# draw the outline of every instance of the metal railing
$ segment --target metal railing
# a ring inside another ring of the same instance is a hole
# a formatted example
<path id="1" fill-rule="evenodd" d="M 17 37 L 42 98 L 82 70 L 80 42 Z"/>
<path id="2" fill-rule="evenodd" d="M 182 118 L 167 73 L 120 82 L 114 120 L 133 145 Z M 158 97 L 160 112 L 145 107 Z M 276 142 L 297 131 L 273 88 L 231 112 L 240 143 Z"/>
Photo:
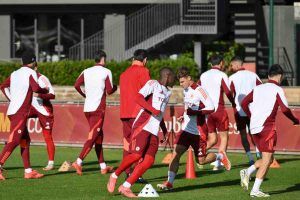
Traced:
<path id="1" fill-rule="evenodd" d="M 120 60 L 127 59 L 131 57 L 135 49 L 140 48 L 147 49 L 152 47 L 176 34 L 217 34 L 217 4 L 218 0 L 165 0 L 163 1 L 157 1 L 157 3 L 149 5 L 126 17 L 124 21 L 119 24 L 115 24 L 109 30 L 101 31 L 84 40 L 82 44 L 77 44 L 71 47 L 69 55 L 69 59 L 80 59 L 81 49 L 85 49 L 83 55 L 84 59 L 92 58 L 97 49 L 103 49 L 108 50 L 111 57 L 109 58 L 116 60 Z"/>
<path id="2" fill-rule="evenodd" d="M 284 73 L 284 79 L 286 79 L 287 83 L 284 83 L 290 86 L 293 86 L 294 84 L 294 72 L 293 67 L 289 58 L 287 51 L 285 47 L 277 47 L 277 63 L 282 66 Z"/>
<path id="3" fill-rule="evenodd" d="M 104 49 L 104 31 L 102 30 L 84 39 L 84 41 L 74 45 L 69 49 L 69 59 L 76 60 L 89 59 L 93 59 L 95 55 L 95 52 L 99 50 Z M 82 48 L 83 50 L 83 54 L 81 54 Z"/>

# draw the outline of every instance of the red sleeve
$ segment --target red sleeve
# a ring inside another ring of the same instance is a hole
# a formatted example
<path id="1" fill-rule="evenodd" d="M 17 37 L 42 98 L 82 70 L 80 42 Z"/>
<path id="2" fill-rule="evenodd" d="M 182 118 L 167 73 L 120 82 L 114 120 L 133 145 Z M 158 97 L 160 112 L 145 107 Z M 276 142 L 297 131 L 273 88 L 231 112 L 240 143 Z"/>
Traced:
<path id="1" fill-rule="evenodd" d="M 136 97 L 136 100 L 137 104 L 138 104 L 145 109 L 150 112 L 154 114 L 158 114 L 156 113 L 161 111 L 159 111 L 154 108 L 148 103 L 146 101 L 143 95 L 142 95 L 138 93 Z"/>
<path id="2" fill-rule="evenodd" d="M 258 79 L 256 79 L 256 86 L 261 85 L 263 83 Z"/>
<path id="3" fill-rule="evenodd" d="M 109 77 L 108 75 L 105 81 L 105 88 L 108 95 L 109 93 L 109 95 L 114 93 L 117 89 L 117 86 L 116 85 L 112 85 L 110 80 Z"/>
<path id="4" fill-rule="evenodd" d="M 38 94 L 38 98 L 39 97 L 44 100 L 48 100 L 55 99 L 55 95 L 50 93 L 46 93 L 48 94 Z"/>
<path id="5" fill-rule="evenodd" d="M 253 91 L 247 95 L 243 100 L 241 104 L 241 106 L 242 108 L 249 118 L 251 117 L 251 113 L 249 107 L 249 105 L 252 101 L 253 103 Z"/>
<path id="6" fill-rule="evenodd" d="M 141 69 L 140 80 L 140 87 L 142 88 L 150 79 L 150 73 L 148 69 L 146 68 L 142 70 Z"/>
<path id="7" fill-rule="evenodd" d="M 30 82 L 30 86 L 31 86 L 33 92 L 38 93 L 40 93 L 45 94 L 49 92 L 49 90 L 45 88 L 41 88 L 38 84 L 33 78 L 31 75 L 29 81 Z"/>
<path id="8" fill-rule="evenodd" d="M 201 86 L 201 81 L 200 78 L 197 82 L 197 84 Z"/>
<path id="9" fill-rule="evenodd" d="M 78 93 L 84 97 L 86 97 L 85 93 L 81 90 L 81 85 L 85 84 L 84 83 L 84 74 L 82 73 L 77 79 L 74 85 L 75 89 L 79 92 Z"/>
<path id="10" fill-rule="evenodd" d="M 294 124 L 299 124 L 299 119 L 296 118 L 292 112 L 283 102 L 278 93 L 276 97 L 277 99 L 277 101 L 281 109 L 285 116 L 291 120 L 291 122 L 292 120 Z"/>
<path id="11" fill-rule="evenodd" d="M 160 123 L 160 126 L 165 137 L 166 132 L 167 134 L 167 130 L 163 117 Z"/>
<path id="12" fill-rule="evenodd" d="M 229 89 L 223 79 L 222 78 L 221 86 L 225 94 L 231 103 L 234 108 L 235 106 L 234 98 L 233 98 Z"/>
<path id="13" fill-rule="evenodd" d="M 233 82 L 231 82 L 230 86 L 230 90 L 233 98 L 235 98 L 236 94 L 235 87 Z"/>
<path id="14" fill-rule="evenodd" d="M 6 97 L 8 99 L 9 101 L 9 99 L 5 91 L 5 88 L 9 88 L 10 86 L 10 77 L 8 77 L 1 85 L 0 87 L 2 92 Z"/>

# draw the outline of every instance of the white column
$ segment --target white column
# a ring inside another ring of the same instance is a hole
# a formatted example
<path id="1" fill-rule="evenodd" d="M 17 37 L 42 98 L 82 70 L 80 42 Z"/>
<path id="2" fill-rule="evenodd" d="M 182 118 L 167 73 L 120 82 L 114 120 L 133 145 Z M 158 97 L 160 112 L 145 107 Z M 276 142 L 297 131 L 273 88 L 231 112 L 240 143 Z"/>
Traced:
<path id="1" fill-rule="evenodd" d="M 202 46 L 201 42 L 197 41 L 198 42 L 194 42 L 194 59 L 198 66 L 198 69 L 201 74 L 202 70 L 201 72 L 202 68 Z"/>
<path id="2" fill-rule="evenodd" d="M 8 60 L 12 57 L 10 56 L 11 46 L 11 17 L 8 15 L 0 15 L 0 31 L 1 35 L 0 40 L 0 60 Z"/>

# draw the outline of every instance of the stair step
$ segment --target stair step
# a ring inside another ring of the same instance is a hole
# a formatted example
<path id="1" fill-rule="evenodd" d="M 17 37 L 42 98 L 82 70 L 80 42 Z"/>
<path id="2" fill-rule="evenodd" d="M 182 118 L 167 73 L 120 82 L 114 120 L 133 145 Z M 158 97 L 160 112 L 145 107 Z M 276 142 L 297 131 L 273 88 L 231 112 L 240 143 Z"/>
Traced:
<path id="1" fill-rule="evenodd" d="M 235 30 L 239 30 L 237 29 L 242 30 L 240 29 L 247 30 L 251 30 L 256 29 L 256 25 L 234 25 Z"/>
<path id="2" fill-rule="evenodd" d="M 235 34 L 235 38 L 238 39 L 256 39 L 256 35 L 254 34 L 246 34 L 248 35 L 244 34 Z"/>
<path id="3" fill-rule="evenodd" d="M 251 16 L 247 17 L 241 17 L 233 16 L 232 19 L 236 21 L 255 21 L 255 17 Z"/>
<path id="4" fill-rule="evenodd" d="M 253 17 L 256 15 L 253 13 L 234 13 L 234 16 L 237 17 Z"/>
<path id="5" fill-rule="evenodd" d="M 232 4 L 247 4 L 247 0 L 230 0 L 229 3 Z"/>
<path id="6" fill-rule="evenodd" d="M 250 38 L 236 38 L 235 41 L 237 43 L 243 43 L 241 44 L 250 43 L 256 43 L 256 39 L 254 38 L 248 39 Z"/>
<path id="7" fill-rule="evenodd" d="M 245 50 L 246 53 L 256 53 L 256 48 L 246 47 Z"/>
<path id="8" fill-rule="evenodd" d="M 243 29 L 235 29 L 234 31 L 235 35 L 251 35 L 249 34 L 253 35 L 251 34 L 256 34 L 256 30 L 254 29 L 245 30 Z"/>
<path id="9" fill-rule="evenodd" d="M 256 61 L 256 57 L 245 57 L 245 62 L 255 62 Z"/>
<path id="10" fill-rule="evenodd" d="M 256 25 L 256 21 L 254 20 L 251 20 L 247 21 L 235 21 L 234 24 L 240 26 L 241 26 Z"/>

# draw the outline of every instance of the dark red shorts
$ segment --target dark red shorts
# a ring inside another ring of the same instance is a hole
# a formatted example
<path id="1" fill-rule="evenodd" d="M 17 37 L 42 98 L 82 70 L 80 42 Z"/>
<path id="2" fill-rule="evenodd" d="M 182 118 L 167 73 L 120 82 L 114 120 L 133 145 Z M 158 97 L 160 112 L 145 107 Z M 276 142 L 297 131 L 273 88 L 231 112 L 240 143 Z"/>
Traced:
<path id="1" fill-rule="evenodd" d="M 88 121 L 90 127 L 90 131 L 93 130 L 97 129 L 98 133 L 102 129 L 104 120 L 104 112 L 100 111 L 102 112 L 86 112 L 84 113 Z"/>
<path id="2" fill-rule="evenodd" d="M 143 156 L 147 154 L 153 157 L 155 157 L 156 154 L 158 150 L 159 145 L 159 141 L 158 137 L 145 130 L 141 130 L 135 137 L 131 138 L 130 145 L 129 144 L 130 153 L 134 153 L 139 154 Z"/>
<path id="3" fill-rule="evenodd" d="M 237 127 L 237 130 L 243 130 L 250 127 L 250 119 L 248 117 L 244 116 L 240 116 L 240 115 L 236 113 L 235 116 L 236 123 Z"/>
<path id="4" fill-rule="evenodd" d="M 229 120 L 228 115 L 226 111 L 222 109 L 223 110 L 220 110 L 208 115 L 207 123 L 208 127 L 208 129 L 209 133 L 216 132 L 221 132 L 228 131 L 229 129 Z"/>
<path id="5" fill-rule="evenodd" d="M 27 125 L 28 113 L 17 113 L 13 115 L 9 115 L 8 117 L 10 120 L 10 134 L 7 142 L 10 143 L 8 142 L 16 141 L 16 140 L 20 141 L 21 138 L 29 138 L 29 134 L 27 129 Z"/>
<path id="6" fill-rule="evenodd" d="M 255 143 L 257 147 L 260 152 L 265 152 L 274 153 L 274 147 L 276 146 L 277 140 L 277 135 L 276 130 L 263 130 L 263 131 L 257 134 L 253 134 L 252 136 Z"/>
<path id="7" fill-rule="evenodd" d="M 128 141 L 130 141 L 130 137 L 133 124 L 135 120 L 135 118 L 123 118 L 121 119 L 123 126 L 123 137 Z"/>
<path id="8" fill-rule="evenodd" d="M 29 117 L 30 118 L 38 118 L 39 121 L 42 128 L 48 130 L 52 130 L 54 122 L 54 118 L 53 114 L 51 114 L 48 116 L 46 116 L 37 111 L 32 105 L 31 107 Z"/>
<path id="9" fill-rule="evenodd" d="M 190 145 L 193 148 L 195 156 L 198 157 L 202 157 L 206 156 L 206 150 L 207 142 L 205 138 L 207 137 L 200 137 L 199 135 L 195 135 L 184 131 L 181 131 L 180 133 L 176 135 L 175 144 L 184 146 L 188 148 L 189 148 Z M 202 138 L 204 139 L 201 139 Z"/>

